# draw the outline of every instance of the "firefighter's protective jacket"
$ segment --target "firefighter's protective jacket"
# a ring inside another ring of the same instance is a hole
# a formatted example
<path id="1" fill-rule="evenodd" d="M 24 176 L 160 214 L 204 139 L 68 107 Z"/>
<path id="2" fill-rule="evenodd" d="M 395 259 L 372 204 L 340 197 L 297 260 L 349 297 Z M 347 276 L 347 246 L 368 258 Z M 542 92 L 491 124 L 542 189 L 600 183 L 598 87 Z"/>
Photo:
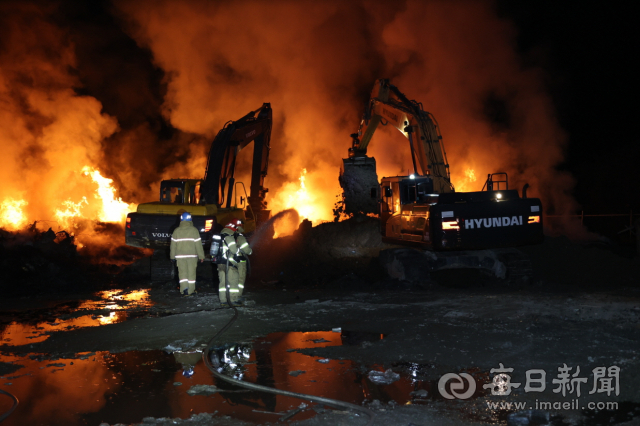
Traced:
<path id="1" fill-rule="evenodd" d="M 205 257 L 201 239 L 199 232 L 193 225 L 191 221 L 181 221 L 179 227 L 174 230 L 171 238 L 170 249 L 170 259 L 193 258 L 204 259 Z"/>
<path id="2" fill-rule="evenodd" d="M 232 231 L 230 228 L 225 228 L 220 232 L 223 238 L 222 247 L 223 255 L 224 259 L 229 259 L 230 264 L 235 265 L 239 262 L 247 259 L 243 256 L 252 254 L 252 249 L 243 234 Z"/>

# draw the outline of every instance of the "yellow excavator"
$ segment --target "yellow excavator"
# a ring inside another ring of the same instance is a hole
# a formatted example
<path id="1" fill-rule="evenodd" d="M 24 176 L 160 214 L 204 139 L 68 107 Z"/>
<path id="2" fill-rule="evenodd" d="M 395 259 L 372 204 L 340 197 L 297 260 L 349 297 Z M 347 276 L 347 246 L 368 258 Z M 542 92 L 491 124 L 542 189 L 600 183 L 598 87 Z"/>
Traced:
<path id="1" fill-rule="evenodd" d="M 151 281 L 170 281 L 175 275 L 175 268 L 168 256 L 171 234 L 179 224 L 179 215 L 184 212 L 191 213 L 194 226 L 199 230 L 204 245 L 209 246 L 213 234 L 218 232 L 233 219 L 243 219 L 246 234 L 254 231 L 257 225 L 267 220 L 271 214 L 264 200 L 268 189 L 264 187 L 264 179 L 267 175 L 272 124 L 272 111 L 269 103 L 264 103 L 259 109 L 250 112 L 238 120 L 227 122 L 214 139 L 209 150 L 207 167 L 203 179 L 177 179 L 163 180 L 160 185 L 159 201 L 139 204 L 136 211 L 127 214 L 125 230 L 125 241 L 127 245 L 154 249 L 151 261 Z M 239 152 L 253 141 L 253 158 L 250 191 L 249 196 L 243 183 L 235 180 L 236 159 Z"/>
<path id="2" fill-rule="evenodd" d="M 385 78 L 375 83 L 357 132 L 351 135 L 352 143 L 348 158 L 343 159 L 339 181 L 343 189 L 344 212 L 350 214 L 377 214 L 380 219 L 380 229 L 385 242 L 427 249 L 426 255 L 434 270 L 438 265 L 471 267 L 483 264 L 496 271 L 494 260 L 509 258 L 516 263 L 523 259 L 517 251 L 509 249 L 517 246 L 540 243 L 543 239 L 542 207 L 540 199 L 526 197 L 526 185 L 521 198 L 517 190 L 508 188 L 508 177 L 506 173 L 496 173 L 489 175 L 483 190 L 475 192 L 456 192 L 451 182 L 449 167 L 438 124 L 432 114 L 424 110 L 421 103 L 409 99 Z M 368 144 L 380 124 L 394 126 L 408 139 L 413 171 L 410 175 L 383 177 L 378 184 L 375 159 L 366 155 Z M 505 271 L 498 267 L 496 275 L 504 277 Z M 395 252 L 385 254 L 397 259 Z M 450 252 L 444 256 L 433 252 Z M 485 250 L 503 248 L 496 251 Z"/>

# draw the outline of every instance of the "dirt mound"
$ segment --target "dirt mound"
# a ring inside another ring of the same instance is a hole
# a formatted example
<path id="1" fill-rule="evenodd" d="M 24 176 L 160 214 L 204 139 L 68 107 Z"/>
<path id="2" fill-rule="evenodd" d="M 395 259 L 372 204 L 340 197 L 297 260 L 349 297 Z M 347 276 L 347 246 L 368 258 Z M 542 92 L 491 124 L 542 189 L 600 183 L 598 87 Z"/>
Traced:
<path id="1" fill-rule="evenodd" d="M 379 228 L 380 224 L 377 218 L 365 216 L 360 216 L 340 222 L 323 223 L 304 232 L 311 255 L 323 258 L 368 257 L 377 257 L 380 250 L 391 247 L 390 245 L 383 243 Z"/>

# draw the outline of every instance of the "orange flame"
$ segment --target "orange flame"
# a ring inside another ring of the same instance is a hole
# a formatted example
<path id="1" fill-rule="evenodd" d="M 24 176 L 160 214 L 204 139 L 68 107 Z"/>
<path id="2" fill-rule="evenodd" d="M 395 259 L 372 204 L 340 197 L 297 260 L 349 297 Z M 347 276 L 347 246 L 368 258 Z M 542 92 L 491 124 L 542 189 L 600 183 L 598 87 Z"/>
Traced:
<path id="1" fill-rule="evenodd" d="M 299 215 L 303 218 L 311 220 L 318 219 L 314 207 L 315 197 L 308 190 L 305 183 L 307 172 L 306 168 L 303 168 L 298 179 L 299 184 L 292 182 L 288 182 L 281 191 L 279 191 L 274 200 L 271 200 L 272 210 L 276 212 L 292 208 L 297 210 Z"/>
<path id="2" fill-rule="evenodd" d="M 75 203 L 70 199 L 61 203 L 66 207 L 66 210 L 57 209 L 54 214 L 55 217 L 60 224 L 69 225 L 69 220 L 75 218 L 83 217 L 81 210 L 83 205 L 88 205 L 88 202 L 86 196 L 83 196 L 80 202 Z"/>
<path id="3" fill-rule="evenodd" d="M 481 188 L 476 188 L 474 184 L 477 180 L 477 177 L 473 168 L 467 167 L 462 178 L 458 180 L 453 182 L 455 186 L 457 192 L 462 192 L 477 191 Z"/>
<path id="4" fill-rule="evenodd" d="M 61 227 L 68 227 L 72 225 L 74 219 L 98 220 L 104 222 L 118 223 L 124 221 L 126 215 L 130 209 L 134 209 L 136 205 L 130 205 L 115 197 L 115 188 L 111 187 L 113 180 L 102 176 L 98 170 L 89 166 L 85 166 L 82 170 L 83 175 L 91 177 L 93 182 L 99 186 L 95 191 L 94 198 L 100 201 L 98 206 L 91 206 L 87 196 L 83 196 L 79 202 L 75 202 L 70 199 L 62 202 L 63 208 L 55 209 L 54 216 Z M 85 207 L 90 209 L 97 210 L 90 213 L 86 212 Z"/>
<path id="5" fill-rule="evenodd" d="M 465 174 L 467 178 L 470 182 L 475 182 L 477 179 L 475 175 L 475 173 L 473 169 L 467 169 L 465 173 Z"/>
<path id="6" fill-rule="evenodd" d="M 84 175 L 90 175 L 92 179 L 99 186 L 94 197 L 102 201 L 102 207 L 99 213 L 99 219 L 103 222 L 112 222 L 116 223 L 124 221 L 129 211 L 135 209 L 135 205 L 130 205 L 122 201 L 120 197 L 116 198 L 115 193 L 115 188 L 111 187 L 113 180 L 102 176 L 98 170 L 87 166 L 82 169 Z"/>
<path id="7" fill-rule="evenodd" d="M 295 209 L 298 213 L 299 219 L 306 219 L 312 222 L 327 221 L 332 219 L 332 214 L 331 210 L 328 206 L 326 194 L 326 188 L 322 188 L 322 181 L 316 183 L 314 178 L 310 184 L 307 174 L 307 169 L 303 168 L 298 179 L 299 183 L 293 182 L 287 182 L 270 203 L 273 212 L 277 212 L 289 209 Z M 298 228 L 299 223 L 292 223 L 293 216 L 288 216 L 274 224 L 275 233 L 274 237 L 289 235 Z"/>
<path id="8" fill-rule="evenodd" d="M 6 198 L 0 206 L 0 224 L 10 230 L 17 230 L 23 227 L 27 222 L 26 216 L 21 209 L 29 203 L 24 200 L 16 200 L 12 198 Z"/>

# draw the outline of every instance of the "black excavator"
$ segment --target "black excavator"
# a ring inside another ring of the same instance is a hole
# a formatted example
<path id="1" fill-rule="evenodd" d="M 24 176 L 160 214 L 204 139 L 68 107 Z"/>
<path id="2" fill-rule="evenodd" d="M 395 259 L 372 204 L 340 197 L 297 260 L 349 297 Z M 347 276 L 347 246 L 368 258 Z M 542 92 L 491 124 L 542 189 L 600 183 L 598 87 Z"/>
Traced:
<path id="1" fill-rule="evenodd" d="M 344 212 L 350 214 L 377 214 L 380 219 L 380 227 L 384 242 L 415 247 L 420 250 L 388 250 L 381 254 L 381 259 L 393 277 L 406 278 L 410 263 L 425 260 L 423 271 L 433 271 L 446 268 L 478 268 L 490 270 L 494 275 L 514 281 L 531 274 L 526 257 L 514 247 L 543 242 L 542 204 L 539 198 L 526 198 L 526 185 L 521 198 L 517 190 L 508 188 L 508 177 L 506 173 L 494 173 L 489 175 L 482 190 L 475 192 L 456 192 L 451 182 L 449 167 L 438 124 L 432 114 L 424 110 L 421 103 L 409 99 L 385 78 L 376 81 L 357 133 L 353 133 L 349 157 L 343 160 L 339 180 L 343 190 Z M 383 177 L 378 184 L 375 159 L 367 156 L 367 147 L 379 124 L 395 126 L 408 140 L 414 172 L 406 176 Z"/>
<path id="2" fill-rule="evenodd" d="M 151 277 L 154 282 L 171 280 L 175 275 L 175 268 L 168 256 L 171 234 L 179 224 L 179 215 L 184 212 L 191 213 L 194 226 L 200 231 L 203 245 L 208 246 L 214 233 L 218 232 L 233 219 L 241 219 L 245 224 L 245 232 L 250 233 L 261 223 L 269 219 L 270 213 L 264 200 L 268 189 L 264 187 L 264 180 L 267 174 L 272 124 L 272 111 L 269 103 L 264 103 L 259 109 L 250 112 L 238 120 L 227 122 L 214 139 L 210 147 L 206 171 L 203 179 L 177 179 L 163 180 L 160 185 L 160 201 L 139 204 L 136 211 L 127 214 L 125 230 L 125 241 L 127 245 L 154 249 L 151 261 Z M 235 180 L 236 159 L 239 152 L 253 141 L 253 153 L 250 193 L 248 196 L 244 183 Z"/>

